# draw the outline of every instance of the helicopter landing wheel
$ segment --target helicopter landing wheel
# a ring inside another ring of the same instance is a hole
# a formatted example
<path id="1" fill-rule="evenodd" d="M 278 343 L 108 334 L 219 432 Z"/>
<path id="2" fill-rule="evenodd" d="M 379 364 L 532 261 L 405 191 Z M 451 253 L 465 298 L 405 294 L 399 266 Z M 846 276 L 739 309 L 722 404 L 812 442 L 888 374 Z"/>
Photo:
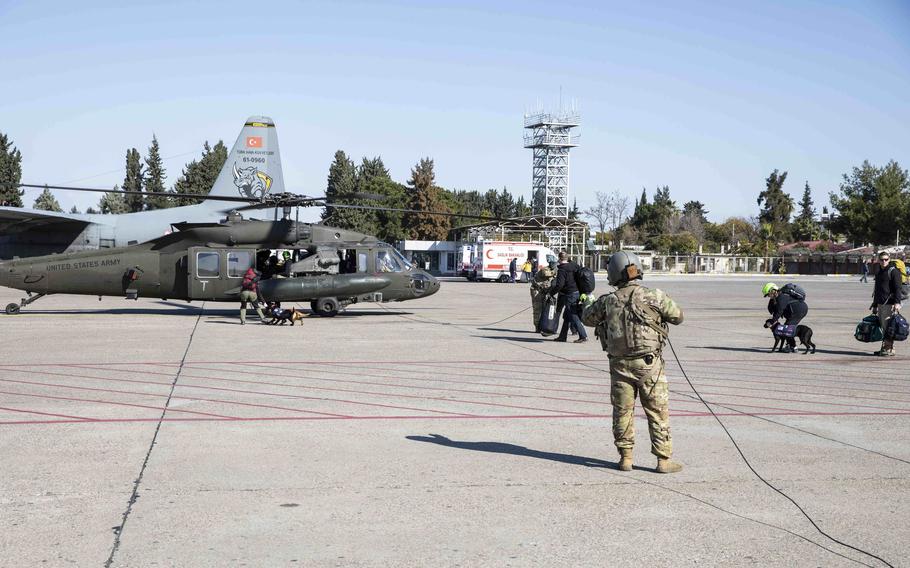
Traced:
<path id="1" fill-rule="evenodd" d="M 337 299 L 333 298 L 321 298 L 312 302 L 311 303 L 311 308 L 314 313 L 322 317 L 334 317 L 339 312 L 339 303 Z"/>
<path id="2" fill-rule="evenodd" d="M 11 315 L 15 315 L 20 313 L 21 308 L 19 304 L 15 303 L 11 303 L 6 306 L 5 310 L 6 314 Z"/>

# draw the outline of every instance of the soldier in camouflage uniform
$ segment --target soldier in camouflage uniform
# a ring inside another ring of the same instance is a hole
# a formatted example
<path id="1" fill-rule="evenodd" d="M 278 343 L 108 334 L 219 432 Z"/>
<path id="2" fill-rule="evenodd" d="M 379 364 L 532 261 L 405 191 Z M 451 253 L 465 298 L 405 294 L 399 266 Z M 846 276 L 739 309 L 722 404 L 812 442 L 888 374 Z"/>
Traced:
<path id="1" fill-rule="evenodd" d="M 555 263 L 550 263 L 550 265 L 538 270 L 534 277 L 530 287 L 531 300 L 533 309 L 533 323 L 535 328 L 535 332 L 540 332 L 540 320 L 544 299 L 556 275 Z"/>
<path id="2" fill-rule="evenodd" d="M 596 326 L 596 333 L 609 357 L 611 378 L 611 403 L 613 407 L 613 431 L 615 444 L 621 456 L 619 467 L 623 471 L 631 471 L 634 440 L 634 423 L 633 412 L 637 394 L 647 417 L 651 442 L 651 452 L 658 457 L 657 473 L 673 473 L 682 470 L 682 465 L 671 460 L 672 450 L 668 409 L 668 384 L 664 370 L 662 351 L 668 332 L 666 323 L 677 325 L 683 321 L 682 309 L 663 291 L 644 287 L 638 282 L 642 277 L 640 260 L 634 253 L 618 252 L 611 257 L 608 270 L 609 282 L 618 289 L 595 300 L 587 299 L 581 319 L 586 326 Z"/>

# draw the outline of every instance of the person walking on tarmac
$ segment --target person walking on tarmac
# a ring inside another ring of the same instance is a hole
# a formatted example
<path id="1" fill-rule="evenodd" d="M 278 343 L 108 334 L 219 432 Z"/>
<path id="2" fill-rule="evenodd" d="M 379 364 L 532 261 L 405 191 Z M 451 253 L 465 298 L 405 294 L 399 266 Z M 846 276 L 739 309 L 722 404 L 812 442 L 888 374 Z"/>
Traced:
<path id="1" fill-rule="evenodd" d="M 533 321 L 536 334 L 541 332 L 540 322 L 544 301 L 550 287 L 556 275 L 556 263 L 552 262 L 550 265 L 538 270 L 530 286 L 530 290 L 533 313 Z"/>
<path id="2" fill-rule="evenodd" d="M 557 301 L 557 313 L 564 309 L 563 314 L 563 323 L 558 337 L 555 341 L 566 342 L 570 325 L 574 326 L 580 337 L 573 342 L 578 343 L 583 343 L 587 341 L 587 333 L 580 321 L 578 308 L 579 292 L 576 284 L 575 275 L 579 269 L 578 265 L 573 261 L 569 261 L 567 252 L 559 252 L 559 261 L 556 279 L 551 285 L 548 292 L 550 296 L 558 294 Z"/>
<path id="3" fill-rule="evenodd" d="M 532 266 L 531 259 L 529 258 L 522 264 L 522 282 L 527 283 L 531 283 L 532 271 Z"/>
<path id="4" fill-rule="evenodd" d="M 651 453 L 657 456 L 657 473 L 674 473 L 682 470 L 682 465 L 672 460 L 672 441 L 669 424 L 669 393 L 662 351 L 668 335 L 667 323 L 677 325 L 683 322 L 683 311 L 663 290 L 647 288 L 639 283 L 642 278 L 641 263 L 637 254 L 621 251 L 612 255 L 608 267 L 608 282 L 617 288 L 614 292 L 586 301 L 582 316 L 583 324 L 595 327 L 603 349 L 608 354 L 611 379 L 611 402 L 613 409 L 613 427 L 614 443 L 620 454 L 619 470 L 631 472 L 633 464 L 635 397 L 639 397 L 647 418 L 651 443 Z"/>
<path id="5" fill-rule="evenodd" d="M 509 264 L 509 275 L 510 273 L 509 282 L 512 283 L 516 283 L 517 267 L 517 258 L 512 258 Z"/>
<path id="6" fill-rule="evenodd" d="M 895 313 L 899 313 L 901 306 L 901 287 L 902 281 L 900 270 L 890 263 L 890 254 L 884 251 L 879 254 L 880 268 L 875 277 L 874 284 L 873 301 L 869 309 L 878 316 L 882 330 L 886 330 L 887 320 Z M 880 350 L 873 354 L 880 356 L 894 356 L 893 339 L 883 339 Z"/>
<path id="7" fill-rule="evenodd" d="M 765 322 L 764 327 L 768 328 L 778 323 L 781 318 L 785 318 L 785 325 L 798 325 L 806 316 L 808 312 L 808 306 L 805 301 L 805 295 L 801 289 L 792 284 L 786 284 L 780 288 L 774 283 L 770 282 L 764 285 L 762 289 L 763 296 L 769 298 L 768 310 L 771 317 Z M 787 340 L 787 347 L 786 352 L 796 352 L 796 339 L 790 336 Z"/>
<path id="8" fill-rule="evenodd" d="M 240 298 L 241 302 L 240 309 L 240 315 L 241 325 L 245 325 L 246 320 L 247 303 L 252 303 L 261 321 L 265 322 L 265 317 L 258 303 L 258 283 L 260 276 L 251 266 L 244 275 L 241 285 L 241 289 Z"/>

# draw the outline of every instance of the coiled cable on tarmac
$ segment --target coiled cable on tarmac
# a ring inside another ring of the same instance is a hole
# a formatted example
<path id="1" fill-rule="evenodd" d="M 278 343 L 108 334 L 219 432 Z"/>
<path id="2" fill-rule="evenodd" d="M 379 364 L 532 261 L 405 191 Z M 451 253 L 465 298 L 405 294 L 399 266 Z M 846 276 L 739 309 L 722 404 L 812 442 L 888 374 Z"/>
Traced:
<path id="1" fill-rule="evenodd" d="M 821 535 L 833 542 L 877 560 L 881 562 L 890 568 L 895 568 L 892 564 L 879 556 L 863 549 L 853 546 L 834 537 L 825 532 L 812 518 L 798 502 L 764 478 L 752 465 L 726 426 L 707 401 L 702 397 L 689 378 L 668 336 L 667 342 L 680 370 L 693 392 L 722 428 L 732 443 L 743 461 L 753 474 L 764 484 L 791 502 Z"/>

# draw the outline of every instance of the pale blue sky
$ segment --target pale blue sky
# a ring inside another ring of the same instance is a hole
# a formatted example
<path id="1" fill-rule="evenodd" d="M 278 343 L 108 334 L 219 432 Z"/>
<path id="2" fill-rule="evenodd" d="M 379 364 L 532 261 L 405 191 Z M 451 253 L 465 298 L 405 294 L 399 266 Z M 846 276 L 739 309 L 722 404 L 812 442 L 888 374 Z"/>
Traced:
<path id="1" fill-rule="evenodd" d="M 0 131 L 10 136 L 23 153 L 23 181 L 109 186 L 122 180 L 125 149 L 136 146 L 144 153 L 154 131 L 160 141 L 171 184 L 206 140 L 233 143 L 247 115 L 263 114 L 276 120 L 288 190 L 311 194 L 323 193 L 329 163 L 339 147 L 356 159 L 380 154 L 396 180 L 406 181 L 411 166 L 424 155 L 435 159 L 438 183 L 448 188 L 479 189 L 507 186 L 514 194 L 530 194 L 531 152 L 522 147 L 522 114 L 540 104 L 553 109 L 560 98 L 577 101 L 582 118 L 580 147 L 572 151 L 571 191 L 582 208 L 592 203 L 594 191 L 619 189 L 632 197 L 666 183 L 679 203 L 695 198 L 706 203 L 713 219 L 756 214 L 756 196 L 772 168 L 790 171 L 785 189 L 798 198 L 807 179 L 819 204 L 845 173 L 866 159 L 881 165 L 891 158 L 910 168 L 910 3 L 905 2 L 449 2 L 24 2 L 0 0 Z M 57 193 L 62 205 L 84 208 L 98 197 Z"/>

